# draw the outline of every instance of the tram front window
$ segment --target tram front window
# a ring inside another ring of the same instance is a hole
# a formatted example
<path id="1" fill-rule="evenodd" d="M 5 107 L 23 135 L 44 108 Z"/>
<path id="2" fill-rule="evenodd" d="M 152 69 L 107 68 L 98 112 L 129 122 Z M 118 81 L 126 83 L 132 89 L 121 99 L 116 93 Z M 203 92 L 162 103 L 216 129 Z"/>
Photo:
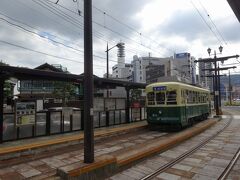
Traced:
<path id="1" fill-rule="evenodd" d="M 154 92 L 151 92 L 147 94 L 147 97 L 148 105 L 154 105 L 155 104 L 154 99 Z"/>
<path id="2" fill-rule="evenodd" d="M 161 93 L 156 93 L 156 103 L 159 104 L 165 104 L 165 93 L 163 92 L 159 92 Z"/>
<path id="3" fill-rule="evenodd" d="M 176 91 L 170 91 L 168 92 L 167 93 L 167 104 L 177 104 L 176 97 L 177 96 Z"/>

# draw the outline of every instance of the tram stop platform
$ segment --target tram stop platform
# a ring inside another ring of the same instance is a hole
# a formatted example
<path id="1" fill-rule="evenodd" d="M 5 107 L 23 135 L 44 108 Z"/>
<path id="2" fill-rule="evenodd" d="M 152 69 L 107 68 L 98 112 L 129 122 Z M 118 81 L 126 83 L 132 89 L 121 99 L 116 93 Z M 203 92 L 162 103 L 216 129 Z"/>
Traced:
<path id="1" fill-rule="evenodd" d="M 25 154 L 30 154 L 35 151 L 37 152 L 46 150 L 50 148 L 53 149 L 59 148 L 65 146 L 73 145 L 83 141 L 84 137 L 84 132 L 82 131 L 77 131 L 75 132 L 68 133 L 62 134 L 58 134 L 49 136 L 45 136 L 32 138 L 13 141 L 5 142 L 2 144 L 0 144 L 0 160 L 6 158 L 22 155 L 21 154 L 27 155 Z M 147 122 L 145 121 L 138 121 L 140 122 L 136 122 L 128 124 L 124 124 L 106 127 L 98 128 L 94 129 L 94 138 L 98 138 L 117 135 L 120 133 L 124 133 L 129 131 L 142 129 L 147 128 Z"/>
<path id="2" fill-rule="evenodd" d="M 216 123 L 220 119 L 214 118 L 210 118 L 209 120 L 203 121 L 195 125 L 180 132 L 174 133 L 170 136 L 166 133 L 157 132 L 149 133 L 152 138 L 143 135 L 148 131 L 146 121 L 136 122 L 134 123 L 96 129 L 94 131 L 95 139 L 114 138 L 119 136 L 127 132 L 131 132 L 139 130 L 144 132 L 138 134 L 141 134 L 135 137 L 135 142 L 141 142 L 136 144 L 122 140 L 108 143 L 108 146 L 102 144 L 95 146 L 95 162 L 88 164 L 83 162 L 84 157 L 83 150 L 76 149 L 71 152 L 64 151 L 58 154 L 52 154 L 52 156 L 37 156 L 47 151 L 57 149 L 66 148 L 83 142 L 83 132 L 77 132 L 38 138 L 21 140 L 13 142 L 7 142 L 0 145 L 0 179 L 11 175 L 15 177 L 37 179 L 89 179 L 103 179 L 128 167 L 143 159 L 168 149 L 204 131 Z M 158 134 L 164 137 L 159 141 Z M 145 141 L 140 139 L 139 136 L 145 138 Z M 124 148 L 119 147 L 124 144 Z M 16 159 L 20 159 L 18 164 Z"/>

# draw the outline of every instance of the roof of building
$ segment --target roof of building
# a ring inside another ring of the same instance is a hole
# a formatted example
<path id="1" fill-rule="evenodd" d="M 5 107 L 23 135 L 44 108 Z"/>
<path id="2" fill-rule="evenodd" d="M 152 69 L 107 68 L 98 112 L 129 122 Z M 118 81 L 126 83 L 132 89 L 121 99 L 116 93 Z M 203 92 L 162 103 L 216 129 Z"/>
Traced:
<path id="1" fill-rule="evenodd" d="M 61 68 L 57 68 L 54 66 L 47 63 L 45 63 L 33 69 L 42 70 L 44 70 L 56 72 L 64 72 L 65 73 Z"/>
<path id="2" fill-rule="evenodd" d="M 240 22 L 240 1 L 238 0 L 227 0 L 229 4 L 236 16 L 239 22 Z"/>
<path id="3" fill-rule="evenodd" d="M 6 79 L 10 77 L 14 77 L 20 80 L 48 80 L 65 81 L 69 81 L 77 83 L 83 83 L 84 79 L 84 75 L 69 74 L 67 73 L 57 72 L 42 70 L 25 68 L 9 66 L 0 66 L 0 73 L 1 77 Z M 94 76 L 94 85 L 99 88 L 104 88 L 108 87 L 110 88 L 114 88 L 117 86 L 126 87 L 131 89 L 140 88 L 145 88 L 146 84 L 144 83 L 136 83 L 125 81 L 116 80 L 104 78 L 99 78 L 101 77 Z"/>

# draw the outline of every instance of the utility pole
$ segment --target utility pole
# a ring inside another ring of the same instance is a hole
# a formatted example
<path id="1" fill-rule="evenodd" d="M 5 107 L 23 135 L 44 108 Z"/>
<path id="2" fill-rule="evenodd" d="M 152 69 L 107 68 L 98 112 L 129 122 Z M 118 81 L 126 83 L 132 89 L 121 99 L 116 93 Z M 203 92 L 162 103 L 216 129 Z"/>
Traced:
<path id="1" fill-rule="evenodd" d="M 215 76 L 204 76 L 207 77 L 213 77 L 215 81 L 217 77 L 217 87 L 219 94 L 218 98 L 219 106 L 220 107 L 219 110 L 220 115 L 222 113 L 221 110 L 221 94 L 220 81 L 220 77 L 223 76 L 227 76 L 225 75 L 220 75 L 220 71 L 222 70 L 235 69 L 236 67 L 237 66 L 224 67 L 220 68 L 219 65 L 218 63 L 218 67 L 217 69 L 213 68 L 215 69 L 202 69 L 202 71 L 215 71 L 216 69 L 217 73 L 217 76 L 213 75 Z M 216 103 L 215 104 L 216 106 Z"/>
<path id="2" fill-rule="evenodd" d="M 86 163 L 90 163 L 94 162 L 94 142 L 93 123 L 93 61 L 92 34 L 92 0 L 84 0 L 84 162 Z"/>
<path id="3" fill-rule="evenodd" d="M 217 116 L 221 114 L 221 110 L 220 107 L 221 107 L 220 103 L 221 103 L 219 98 L 220 94 L 220 88 L 218 84 L 220 84 L 220 76 L 218 72 L 220 69 L 224 70 L 222 69 L 224 68 L 217 68 L 217 61 L 221 61 L 222 63 L 227 60 L 231 58 L 238 58 L 239 56 L 240 55 L 230 56 L 229 56 L 217 58 L 216 53 L 216 51 L 214 51 L 214 58 L 209 58 L 196 60 L 195 62 L 202 62 L 206 63 L 209 62 L 213 62 L 214 66 L 214 69 L 203 69 L 205 70 L 209 70 L 214 71 L 214 99 L 216 114 Z M 222 53 L 222 51 L 223 47 L 221 45 L 219 48 L 220 53 Z M 210 48 L 207 49 L 209 55 L 210 57 L 211 50 Z"/>
<path id="4" fill-rule="evenodd" d="M 3 141 L 3 112 L 4 96 L 4 79 L 2 78 L 0 78 L 0 143 L 4 142 Z"/>
<path id="5" fill-rule="evenodd" d="M 229 93 L 229 104 L 232 105 L 232 88 L 231 81 L 230 70 L 229 73 L 229 89 L 228 87 Z"/>
<path id="6" fill-rule="evenodd" d="M 107 80 L 109 77 L 109 55 L 108 42 L 107 43 L 106 57 L 107 59 L 106 58 L 107 62 L 107 73 L 106 71 L 107 75 Z"/>
<path id="7" fill-rule="evenodd" d="M 217 80 L 218 82 L 217 74 L 218 76 L 217 71 L 217 63 L 216 59 L 217 59 L 216 55 L 216 51 L 214 51 L 214 68 L 215 72 L 214 75 L 215 73 L 214 84 L 214 90 L 215 100 L 215 104 L 216 114 L 217 116 L 220 115 L 219 106 L 219 96 L 218 98 L 219 94 L 218 88 L 218 84 Z M 210 53 L 209 54 L 210 56 Z"/>

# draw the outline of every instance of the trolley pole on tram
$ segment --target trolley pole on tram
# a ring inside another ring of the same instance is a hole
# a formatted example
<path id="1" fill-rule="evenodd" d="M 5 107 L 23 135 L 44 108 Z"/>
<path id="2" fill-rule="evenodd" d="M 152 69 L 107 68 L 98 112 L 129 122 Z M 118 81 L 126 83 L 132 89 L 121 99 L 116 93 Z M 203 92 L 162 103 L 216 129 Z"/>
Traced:
<path id="1" fill-rule="evenodd" d="M 222 114 L 220 107 L 221 107 L 220 102 L 221 102 L 219 98 L 220 96 L 220 78 L 219 71 L 222 70 L 226 70 L 232 68 L 236 68 L 234 67 L 229 67 L 221 68 L 217 67 L 217 62 L 220 61 L 223 63 L 225 61 L 231 58 L 237 58 L 240 56 L 238 55 L 222 57 L 217 58 L 217 54 L 215 50 L 214 52 L 214 58 L 208 58 L 196 60 L 195 62 L 201 62 L 208 63 L 210 62 L 214 64 L 214 68 L 212 69 L 201 69 L 203 70 L 214 71 L 214 79 L 213 77 L 214 84 L 213 88 L 214 92 L 214 101 L 216 113 L 216 116 L 218 116 Z M 221 45 L 219 48 L 220 53 L 222 53 L 223 48 Z M 207 50 L 210 57 L 211 53 L 211 49 L 209 48 Z"/>

